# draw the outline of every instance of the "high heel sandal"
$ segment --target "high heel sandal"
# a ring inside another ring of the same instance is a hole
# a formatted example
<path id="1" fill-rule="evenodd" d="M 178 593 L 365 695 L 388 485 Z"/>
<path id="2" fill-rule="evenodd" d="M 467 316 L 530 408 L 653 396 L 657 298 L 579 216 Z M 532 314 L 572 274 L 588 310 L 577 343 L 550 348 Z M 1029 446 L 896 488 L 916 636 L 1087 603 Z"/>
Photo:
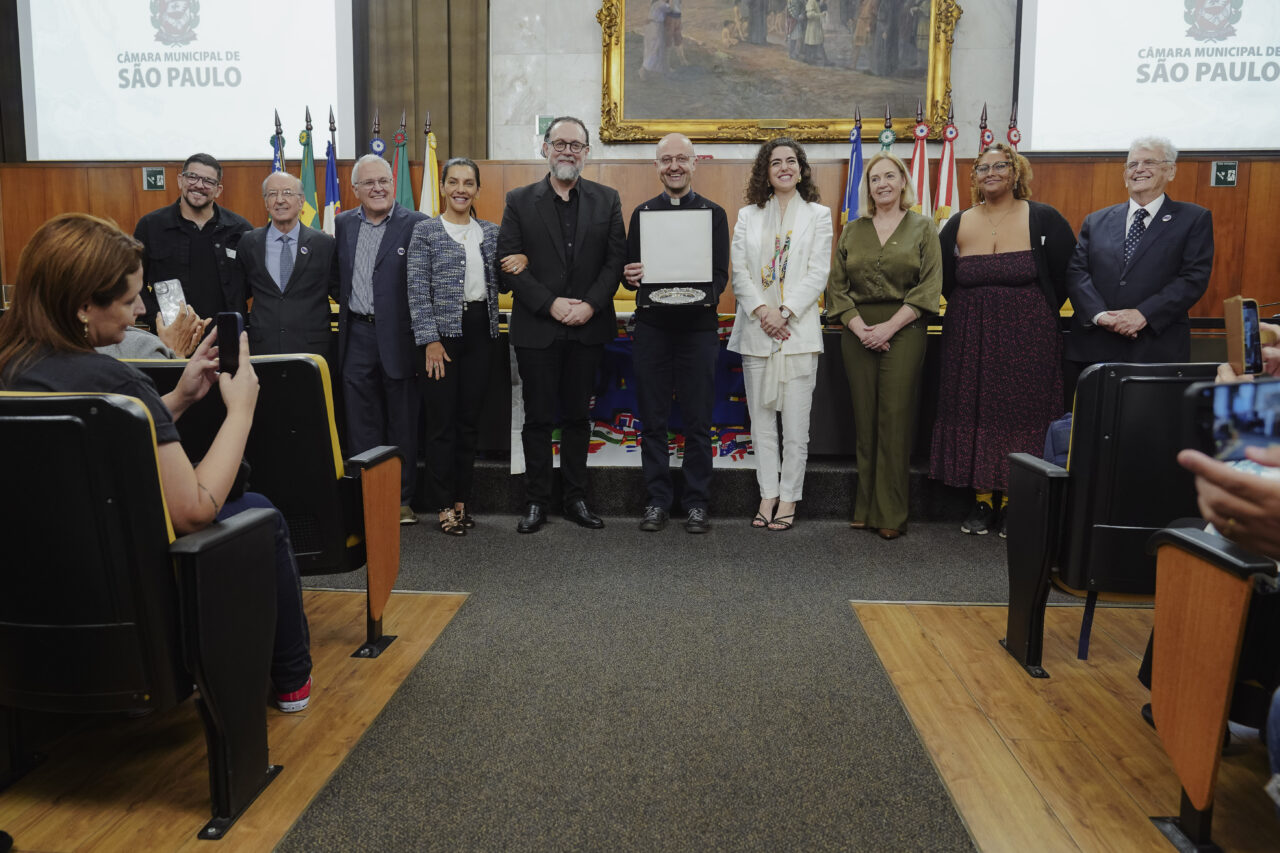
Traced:
<path id="1" fill-rule="evenodd" d="M 769 523 L 768 529 L 775 532 L 779 532 L 788 530 L 792 528 L 794 523 L 795 513 L 793 512 L 783 516 L 775 516 L 773 520 Z"/>
<path id="2" fill-rule="evenodd" d="M 777 508 L 776 502 L 770 509 L 770 514 L 767 518 L 759 509 L 750 523 L 752 528 L 757 529 L 766 529 L 773 520 L 773 516 Z"/>
<path id="3" fill-rule="evenodd" d="M 462 536 L 466 534 L 466 528 L 458 518 L 453 509 L 444 510 L 439 520 L 439 528 L 443 534 L 453 536 Z"/>
<path id="4" fill-rule="evenodd" d="M 454 513 L 458 522 L 464 528 L 468 530 L 473 529 L 476 525 L 475 517 L 468 513 L 465 508 L 459 509 L 455 508 Z"/>

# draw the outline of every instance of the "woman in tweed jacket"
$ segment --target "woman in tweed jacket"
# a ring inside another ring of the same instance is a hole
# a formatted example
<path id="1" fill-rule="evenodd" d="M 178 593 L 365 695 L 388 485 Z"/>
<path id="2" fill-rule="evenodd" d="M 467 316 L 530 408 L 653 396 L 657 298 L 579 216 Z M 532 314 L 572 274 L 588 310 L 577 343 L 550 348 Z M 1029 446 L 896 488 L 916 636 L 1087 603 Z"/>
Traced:
<path id="1" fill-rule="evenodd" d="M 425 349 L 427 419 L 425 449 L 428 479 L 428 500 L 438 509 L 441 532 L 461 537 L 476 522 L 465 508 L 472 484 L 479 423 L 499 327 L 496 257 L 497 225 L 474 217 L 473 200 L 481 185 L 478 167 L 470 158 L 452 158 L 443 165 L 441 185 L 442 214 L 416 224 L 408 250 L 408 301 L 416 344 Z"/>

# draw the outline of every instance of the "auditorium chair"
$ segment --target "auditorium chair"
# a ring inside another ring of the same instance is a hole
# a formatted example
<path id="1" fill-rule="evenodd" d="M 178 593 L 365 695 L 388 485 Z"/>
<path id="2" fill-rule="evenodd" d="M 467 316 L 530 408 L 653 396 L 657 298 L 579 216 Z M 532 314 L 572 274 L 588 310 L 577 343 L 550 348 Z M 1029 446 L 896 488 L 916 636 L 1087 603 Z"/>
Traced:
<path id="1" fill-rule="evenodd" d="M 6 488 L 0 491 L 0 514 L 5 550 L 0 576 L 0 788 L 10 783 L 35 764 L 30 724 L 36 714 L 133 714 L 171 709 L 195 691 L 208 754 L 212 819 L 196 837 L 219 839 L 280 771 L 268 761 L 266 711 L 275 623 L 274 518 L 269 510 L 251 510 L 187 536 L 175 539 L 159 478 L 154 426 L 146 408 L 132 396 L 91 394 L 24 394 L 0 391 L 0 446 L 4 447 Z"/>
<path id="2" fill-rule="evenodd" d="M 367 566 L 366 640 L 352 656 L 376 658 L 396 637 L 382 633 L 382 615 L 398 574 L 400 545 L 400 457 L 397 447 L 380 446 L 343 460 L 338 441 L 329 372 L 323 357 L 297 354 L 251 357 L 261 387 L 245 452 L 249 466 L 248 487 L 268 497 L 285 516 L 301 575 L 346 573 Z M 192 460 L 205 455 L 226 413 L 215 385 L 208 395 L 185 412 L 177 422 L 183 445 Z M 151 377 L 163 395 L 175 387 L 185 365 L 184 361 L 133 360 L 129 362 Z"/>
<path id="3" fill-rule="evenodd" d="M 1219 536 L 1194 527 L 1161 530 L 1151 537 L 1148 548 L 1157 560 L 1151 683 L 1151 708 L 1155 729 L 1182 785 L 1179 816 L 1151 818 L 1178 850 L 1214 850 L 1210 837 L 1214 793 L 1249 605 L 1255 582 L 1275 588 L 1276 562 L 1244 550 Z"/>
<path id="4" fill-rule="evenodd" d="M 1217 364 L 1115 364 L 1093 365 L 1081 373 L 1075 396 L 1068 463 L 1066 469 L 1026 453 L 1010 454 L 1007 517 L 1007 565 L 1010 595 L 1006 635 L 1000 642 L 1033 677 L 1048 677 L 1041 665 L 1045 612 L 1052 571 L 1056 568 L 1065 586 L 1087 592 L 1077 656 L 1086 659 L 1094 610 L 1099 592 L 1150 594 L 1155 590 L 1155 560 L 1144 551 L 1149 536 L 1175 519 L 1198 514 L 1192 476 L 1176 463 L 1176 454 L 1182 447 L 1183 393 L 1191 383 L 1215 378 Z"/>

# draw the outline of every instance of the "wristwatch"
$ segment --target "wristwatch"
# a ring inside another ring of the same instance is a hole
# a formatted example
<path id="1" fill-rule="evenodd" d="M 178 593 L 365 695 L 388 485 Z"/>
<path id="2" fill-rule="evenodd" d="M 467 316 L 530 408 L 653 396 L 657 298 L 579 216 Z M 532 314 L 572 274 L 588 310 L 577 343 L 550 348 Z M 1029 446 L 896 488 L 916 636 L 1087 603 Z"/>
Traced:
<path id="1" fill-rule="evenodd" d="M 787 306 L 783 306 L 780 311 L 781 317 L 785 320 L 789 321 L 793 317 L 793 313 Z"/>

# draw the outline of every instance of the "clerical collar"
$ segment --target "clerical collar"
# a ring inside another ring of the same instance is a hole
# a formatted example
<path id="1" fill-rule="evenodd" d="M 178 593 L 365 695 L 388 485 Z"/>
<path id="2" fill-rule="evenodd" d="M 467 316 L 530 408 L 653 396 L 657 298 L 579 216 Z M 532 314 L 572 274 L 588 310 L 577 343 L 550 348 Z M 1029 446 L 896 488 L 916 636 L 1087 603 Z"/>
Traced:
<path id="1" fill-rule="evenodd" d="M 696 195 L 694 191 L 690 189 L 688 193 L 683 196 L 677 197 L 670 196 L 668 193 L 663 193 L 671 206 L 681 206 L 687 200 L 692 201 Z"/>

